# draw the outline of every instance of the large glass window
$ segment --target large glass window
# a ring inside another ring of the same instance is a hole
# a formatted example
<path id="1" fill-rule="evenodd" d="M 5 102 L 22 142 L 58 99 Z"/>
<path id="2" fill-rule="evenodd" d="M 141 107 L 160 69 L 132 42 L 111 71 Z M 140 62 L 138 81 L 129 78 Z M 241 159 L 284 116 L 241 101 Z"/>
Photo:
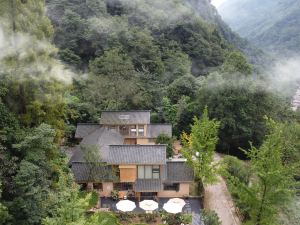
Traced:
<path id="1" fill-rule="evenodd" d="M 145 166 L 138 166 L 138 179 L 159 179 L 160 177 L 160 167 L 158 166 L 153 166 L 155 165 L 151 166 L 152 165 L 148 166 L 149 165 Z"/>

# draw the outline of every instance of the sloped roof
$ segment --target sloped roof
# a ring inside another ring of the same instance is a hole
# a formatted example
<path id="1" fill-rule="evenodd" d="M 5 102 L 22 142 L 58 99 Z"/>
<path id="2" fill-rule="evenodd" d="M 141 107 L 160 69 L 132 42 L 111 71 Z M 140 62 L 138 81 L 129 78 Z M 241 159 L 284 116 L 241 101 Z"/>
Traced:
<path id="1" fill-rule="evenodd" d="M 112 125 L 139 124 L 150 124 L 150 111 L 103 111 L 101 114 L 100 124 Z"/>
<path id="2" fill-rule="evenodd" d="M 148 125 L 148 127 L 147 136 L 151 138 L 155 138 L 161 134 L 165 134 L 171 137 L 172 137 L 172 125 L 170 124 L 152 124 Z"/>
<path id="3" fill-rule="evenodd" d="M 116 144 L 123 144 L 124 138 L 118 132 L 111 130 L 107 130 L 107 129 L 103 127 L 98 127 L 100 128 L 96 129 L 88 135 L 84 137 L 80 145 L 83 146 L 95 146 L 99 149 L 99 153 L 103 161 L 107 161 L 109 145 Z M 74 152 L 73 156 L 71 157 L 70 162 L 85 162 L 81 148 L 77 148 Z"/>
<path id="4" fill-rule="evenodd" d="M 168 161 L 167 164 L 167 177 L 166 181 L 173 182 L 192 182 L 194 179 L 194 173 L 192 169 L 183 161 Z"/>
<path id="5" fill-rule="evenodd" d="M 138 179 L 135 184 L 135 191 L 138 192 L 155 192 L 162 191 L 163 189 L 162 181 L 158 179 Z"/>
<path id="6" fill-rule="evenodd" d="M 113 145 L 109 146 L 109 153 L 107 162 L 110 164 L 114 164 L 117 165 L 122 164 L 145 165 L 161 165 L 166 164 L 166 145 Z"/>
<path id="7" fill-rule="evenodd" d="M 89 182 L 94 181 L 92 182 L 99 181 L 113 181 L 113 176 L 112 167 L 110 166 L 91 166 L 91 165 L 87 163 L 77 162 L 73 162 L 72 165 L 71 169 L 74 175 L 75 181 L 80 183 L 81 182 Z"/>
<path id="8" fill-rule="evenodd" d="M 75 135 L 75 138 L 83 138 L 87 136 L 93 132 L 97 129 L 101 128 L 100 127 L 100 124 L 88 123 L 81 123 L 77 124 Z"/>

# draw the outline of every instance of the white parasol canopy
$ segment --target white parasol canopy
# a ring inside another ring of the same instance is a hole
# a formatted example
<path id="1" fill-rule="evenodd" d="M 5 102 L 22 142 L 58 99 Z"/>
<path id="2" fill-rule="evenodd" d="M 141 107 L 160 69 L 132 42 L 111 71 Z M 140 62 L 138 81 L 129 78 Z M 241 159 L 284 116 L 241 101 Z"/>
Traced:
<path id="1" fill-rule="evenodd" d="M 163 209 L 167 211 L 168 213 L 172 213 L 174 214 L 182 212 L 182 208 L 184 207 L 179 206 L 181 205 L 170 203 L 165 203 L 163 207 Z"/>
<path id="2" fill-rule="evenodd" d="M 166 203 L 169 203 L 181 206 L 183 208 L 184 207 L 186 203 L 183 199 L 177 198 L 173 198 L 171 199 Z"/>
<path id="3" fill-rule="evenodd" d="M 158 208 L 158 203 L 152 200 L 143 200 L 145 201 L 141 201 L 139 204 L 139 207 L 146 211 L 152 211 Z"/>
<path id="4" fill-rule="evenodd" d="M 126 212 L 132 211 L 136 208 L 136 204 L 132 201 L 128 200 L 123 200 L 119 201 L 116 205 L 117 209 L 121 211 Z"/>

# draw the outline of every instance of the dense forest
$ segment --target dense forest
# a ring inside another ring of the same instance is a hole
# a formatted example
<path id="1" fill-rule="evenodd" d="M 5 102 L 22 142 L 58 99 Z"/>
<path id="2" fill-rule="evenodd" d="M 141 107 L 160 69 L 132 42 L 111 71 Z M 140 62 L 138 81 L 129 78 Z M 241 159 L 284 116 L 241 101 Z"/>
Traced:
<path id="1" fill-rule="evenodd" d="M 250 149 L 250 141 L 253 147 L 259 147 L 268 131 L 265 116 L 280 122 L 284 121 L 293 123 L 299 119 L 299 113 L 291 110 L 289 105 L 290 100 L 280 94 L 268 84 L 260 65 L 264 62 L 264 54 L 236 35 L 230 29 L 221 19 L 207 0 L 190 1 L 178 0 L 152 1 L 136 0 L 1 0 L 0 5 L 0 169 L 1 187 L 0 224 L 20 224 L 25 225 L 48 224 L 96 224 L 91 221 L 87 222 L 83 217 L 84 205 L 72 180 L 65 155 L 60 151 L 61 145 L 72 145 L 76 123 L 81 122 L 98 122 L 101 110 L 123 110 L 152 109 L 152 122 L 167 122 L 172 124 L 175 136 L 179 139 L 182 132 L 190 132 L 194 116 L 200 117 L 206 105 L 209 117 L 220 121 L 219 141 L 217 145 L 218 151 L 242 157 L 246 156 L 239 148 Z M 300 157 L 299 152 L 292 156 L 296 159 Z"/>

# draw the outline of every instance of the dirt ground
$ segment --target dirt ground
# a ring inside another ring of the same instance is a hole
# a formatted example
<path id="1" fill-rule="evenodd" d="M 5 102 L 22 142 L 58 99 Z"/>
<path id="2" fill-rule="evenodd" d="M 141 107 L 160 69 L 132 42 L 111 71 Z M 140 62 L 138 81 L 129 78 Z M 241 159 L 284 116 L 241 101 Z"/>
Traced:
<path id="1" fill-rule="evenodd" d="M 219 217 L 222 222 L 222 225 L 241 225 L 241 222 L 235 210 L 234 204 L 230 194 L 227 188 L 226 183 L 222 177 L 218 177 L 219 181 L 213 185 L 209 185 L 205 186 L 204 208 L 209 210 L 213 210 L 217 213 Z M 215 156 L 215 161 L 219 161 L 221 158 L 220 154 Z"/>

